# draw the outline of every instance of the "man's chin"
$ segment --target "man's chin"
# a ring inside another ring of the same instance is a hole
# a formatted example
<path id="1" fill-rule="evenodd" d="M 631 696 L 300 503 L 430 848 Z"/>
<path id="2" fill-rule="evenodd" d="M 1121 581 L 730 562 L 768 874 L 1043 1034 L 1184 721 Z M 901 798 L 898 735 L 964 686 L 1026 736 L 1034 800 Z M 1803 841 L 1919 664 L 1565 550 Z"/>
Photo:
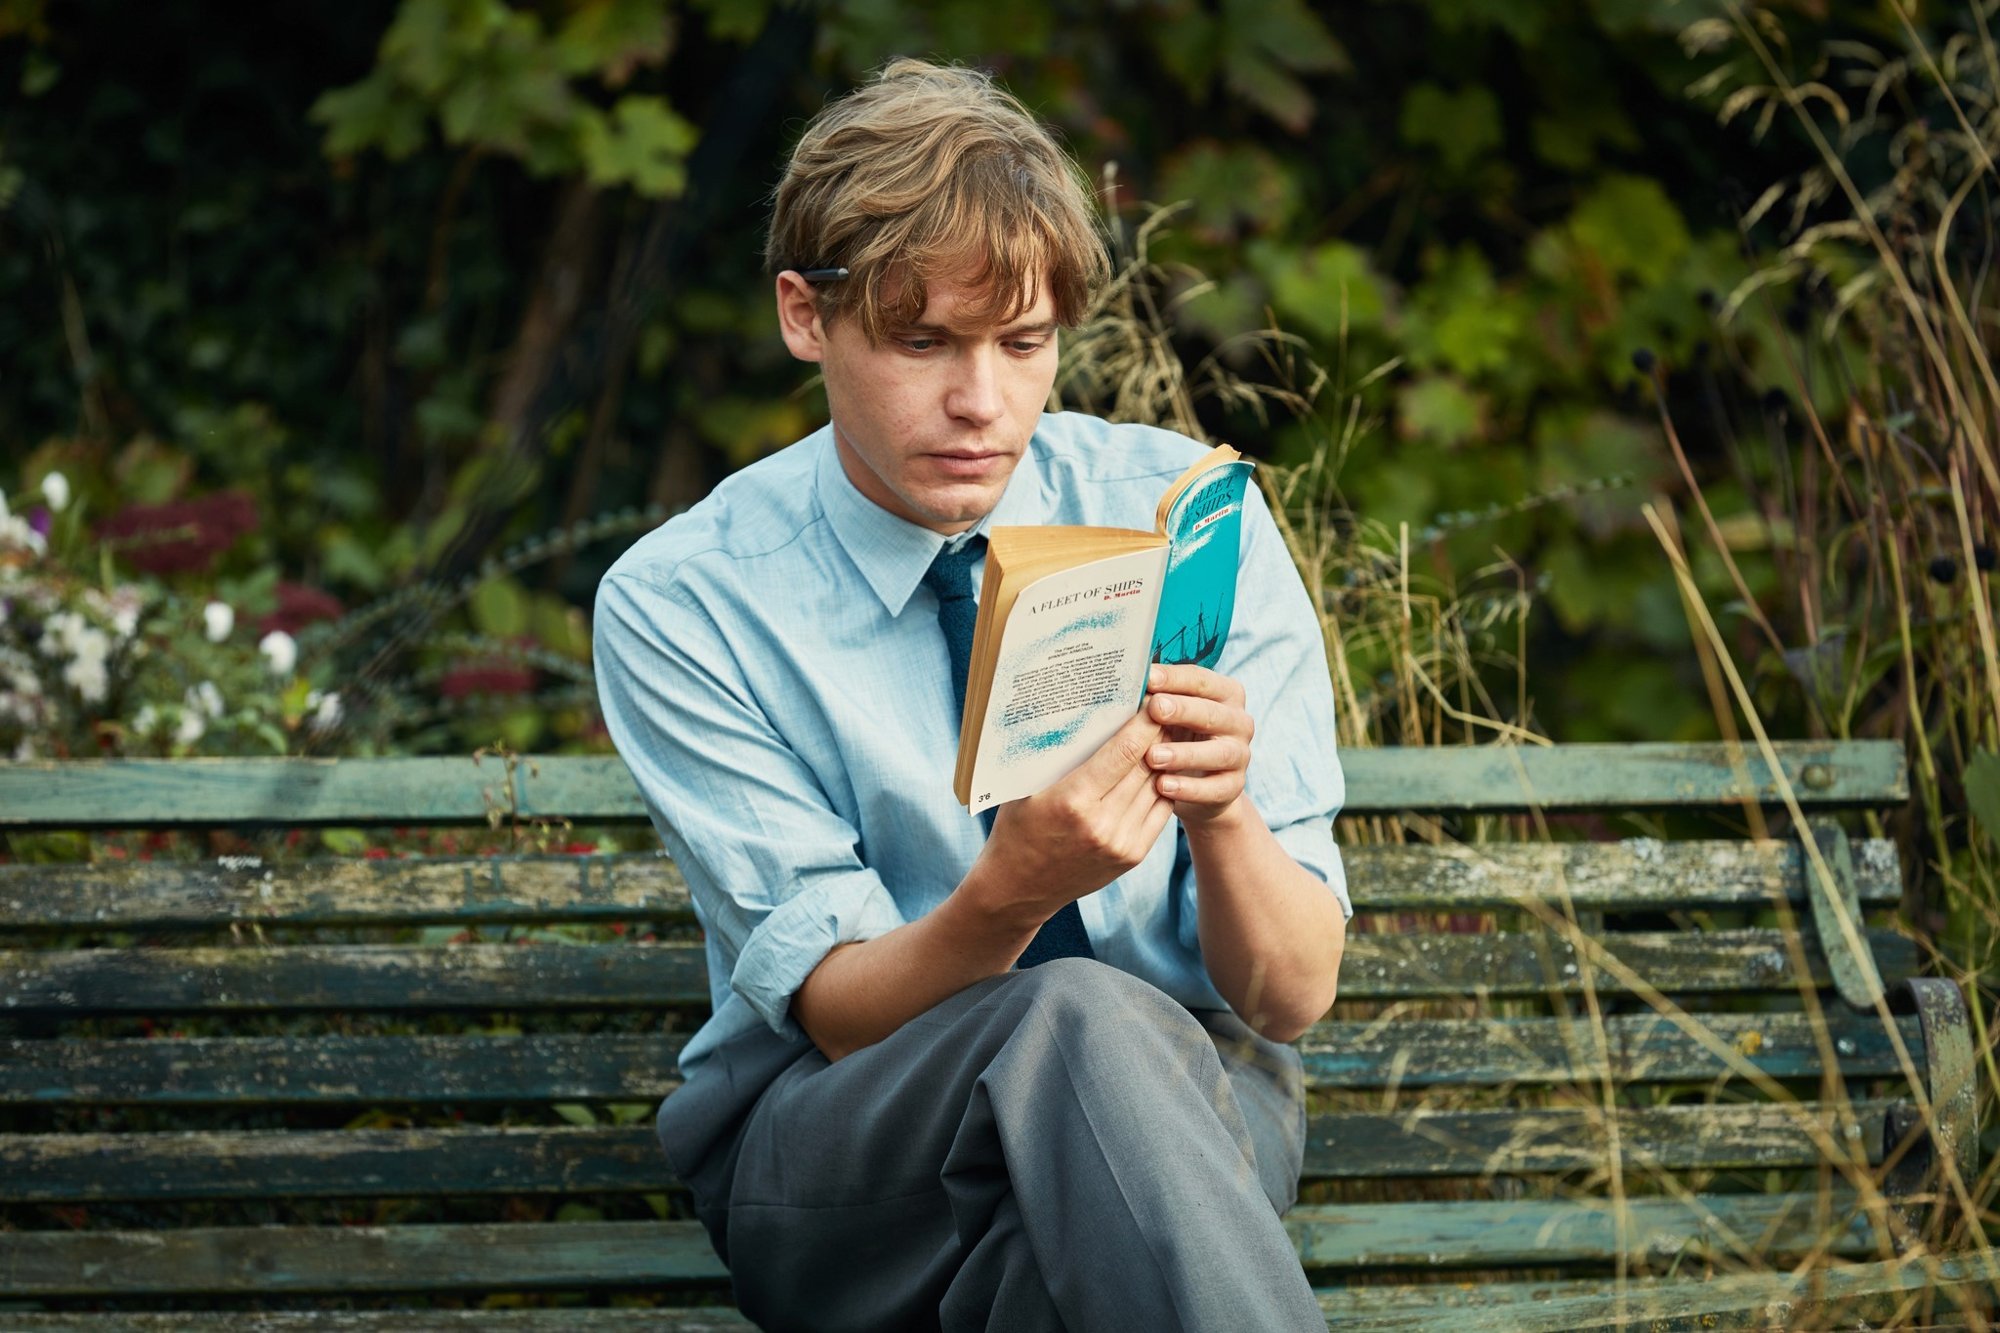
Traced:
<path id="1" fill-rule="evenodd" d="M 939 529 L 962 530 L 975 524 L 995 508 L 1004 493 L 1004 486 L 978 485 L 962 485 L 935 488 L 913 498 L 917 503 L 912 505 L 927 525 Z"/>

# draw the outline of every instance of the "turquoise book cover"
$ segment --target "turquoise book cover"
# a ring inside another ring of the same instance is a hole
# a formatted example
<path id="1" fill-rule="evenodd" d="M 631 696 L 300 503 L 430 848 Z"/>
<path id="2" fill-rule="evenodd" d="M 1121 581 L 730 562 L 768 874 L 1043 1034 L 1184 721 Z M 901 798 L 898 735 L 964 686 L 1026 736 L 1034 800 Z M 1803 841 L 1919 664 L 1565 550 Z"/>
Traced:
<path id="1" fill-rule="evenodd" d="M 1217 468 L 1181 495 L 1169 511 L 1162 530 L 1169 541 L 1169 554 L 1155 626 L 1151 661 L 1166 664 L 1193 664 L 1212 669 L 1219 659 L 1230 626 L 1235 599 L 1243 502 L 1254 463 L 1240 458 Z"/>

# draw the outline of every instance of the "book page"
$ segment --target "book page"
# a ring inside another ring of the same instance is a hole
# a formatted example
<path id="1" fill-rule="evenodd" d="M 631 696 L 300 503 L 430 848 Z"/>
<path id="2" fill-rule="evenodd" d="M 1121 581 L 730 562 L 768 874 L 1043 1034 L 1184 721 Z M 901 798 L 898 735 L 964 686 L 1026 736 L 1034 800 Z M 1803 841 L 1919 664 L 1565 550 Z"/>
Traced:
<path id="1" fill-rule="evenodd" d="M 1020 592 L 1004 626 L 972 775 L 969 809 L 975 813 L 996 804 L 1035 793 L 1074 770 L 1136 711 L 1143 691 L 1166 548 L 1155 547 L 1095 561 L 1038 579 Z"/>
<path id="2" fill-rule="evenodd" d="M 1179 496 L 1165 518 L 1163 530 L 1171 545 L 1152 648 L 1152 659 L 1169 664 L 1191 663 L 1212 669 L 1220 657 L 1233 615 L 1240 550 L 1243 501 L 1253 464 L 1243 459 L 1217 467 Z"/>

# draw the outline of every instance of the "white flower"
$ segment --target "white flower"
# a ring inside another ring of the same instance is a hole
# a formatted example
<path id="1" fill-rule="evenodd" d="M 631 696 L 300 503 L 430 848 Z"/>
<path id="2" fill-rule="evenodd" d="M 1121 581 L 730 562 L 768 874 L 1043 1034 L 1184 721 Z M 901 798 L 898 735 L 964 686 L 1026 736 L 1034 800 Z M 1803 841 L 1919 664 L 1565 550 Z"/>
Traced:
<path id="1" fill-rule="evenodd" d="M 37 757 L 33 742 L 31 737 L 24 737 L 18 744 L 11 757 L 14 762 L 27 762 Z"/>
<path id="2" fill-rule="evenodd" d="M 128 641 L 136 631 L 144 602 L 140 590 L 130 585 L 121 585 L 108 595 L 94 588 L 85 590 L 84 601 L 89 608 L 110 621 L 120 642 Z"/>
<path id="3" fill-rule="evenodd" d="M 201 738 L 206 729 L 206 722 L 199 707 L 190 706 L 183 709 L 173 738 L 176 743 L 183 745 L 190 745 Z"/>
<path id="4" fill-rule="evenodd" d="M 311 711 L 307 724 L 310 731 L 316 734 L 330 731 L 339 726 L 343 713 L 339 692 L 335 691 L 322 692 L 310 691 L 305 704 Z"/>
<path id="5" fill-rule="evenodd" d="M 59 512 L 66 507 L 71 497 L 71 488 L 64 473 L 52 471 L 43 478 L 42 489 L 44 499 L 52 511 Z"/>
<path id="6" fill-rule="evenodd" d="M 281 676 L 289 676 L 295 667 L 297 659 L 297 646 L 293 637 L 281 630 L 274 630 L 263 637 L 258 646 L 259 650 L 267 659 L 274 674 Z"/>
<path id="7" fill-rule="evenodd" d="M 144 605 L 143 593 L 137 587 L 130 585 L 120 585 L 103 602 L 104 609 L 121 641 L 129 639 L 136 633 L 140 615 Z"/>
<path id="8" fill-rule="evenodd" d="M 232 633 L 235 620 L 234 610 L 228 603 L 212 601 L 205 606 L 203 613 L 206 638 L 213 643 L 221 643 Z"/>
<path id="9" fill-rule="evenodd" d="M 56 657 L 72 653 L 74 641 L 84 626 L 83 618 L 76 612 L 59 612 L 49 616 L 43 623 L 43 631 L 37 645 L 39 651 L 46 657 Z"/>
<path id="10" fill-rule="evenodd" d="M 37 555 L 46 554 L 46 540 L 23 519 L 12 515 L 7 504 L 4 492 L 0 492 L 0 551 L 10 548 L 27 550 Z"/>
<path id="11" fill-rule="evenodd" d="M 158 711 L 153 704 L 147 703 L 140 708 L 131 721 L 131 730 L 136 734 L 143 737 L 151 734 L 158 726 L 160 719 Z"/>
<path id="12" fill-rule="evenodd" d="M 63 676 L 64 681 L 77 689 L 84 702 L 90 703 L 102 702 L 108 691 L 108 673 L 103 656 L 80 655 L 64 667 Z"/>
<path id="13" fill-rule="evenodd" d="M 200 685 L 188 691 L 187 697 L 190 707 L 199 707 L 212 717 L 220 718 L 225 710 L 224 701 L 217 686 L 211 680 L 204 680 Z"/>

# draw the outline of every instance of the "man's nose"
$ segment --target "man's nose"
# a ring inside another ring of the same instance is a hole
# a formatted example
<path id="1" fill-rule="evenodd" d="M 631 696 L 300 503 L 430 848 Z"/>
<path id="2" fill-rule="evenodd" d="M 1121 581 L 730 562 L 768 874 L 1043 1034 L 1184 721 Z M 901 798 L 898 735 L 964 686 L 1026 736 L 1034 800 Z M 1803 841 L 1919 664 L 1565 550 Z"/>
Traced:
<path id="1" fill-rule="evenodd" d="M 947 411 L 955 417 L 977 426 L 989 425 L 1000 418 L 1004 409 L 997 349 L 983 348 L 969 351 L 955 367 L 946 402 Z"/>

